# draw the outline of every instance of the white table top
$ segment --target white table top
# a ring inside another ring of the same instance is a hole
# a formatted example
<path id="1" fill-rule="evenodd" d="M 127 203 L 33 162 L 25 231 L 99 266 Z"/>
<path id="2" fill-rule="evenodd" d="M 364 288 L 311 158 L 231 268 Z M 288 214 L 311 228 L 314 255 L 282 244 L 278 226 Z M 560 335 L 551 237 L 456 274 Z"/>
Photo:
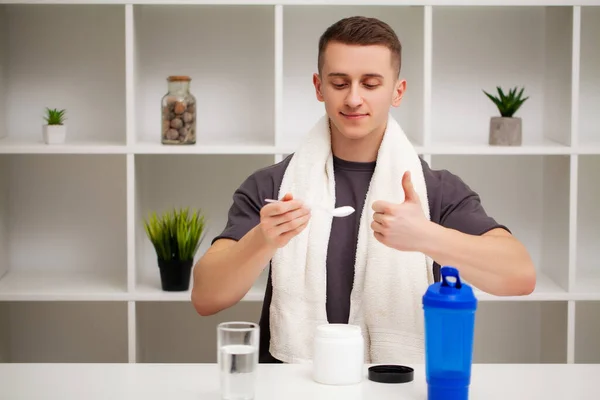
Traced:
<path id="1" fill-rule="evenodd" d="M 138 400 L 164 400 L 169 399 L 220 400 L 217 365 L 213 364 L 0 364 L 0 399 L 13 400 L 43 400 L 47 399 L 68 400 Z M 600 364 L 560 365 L 536 364 L 490 364 L 486 365 L 474 365 L 470 400 L 529 400 L 572 399 L 577 400 L 600 399 L 600 389 L 597 384 L 600 373 Z M 426 386 L 423 366 L 415 366 L 415 378 L 413 382 L 401 384 L 382 384 L 366 380 L 367 369 L 365 365 L 365 380 L 358 385 L 339 387 L 322 385 L 311 381 L 309 365 L 260 364 L 256 400 L 374 400 L 426 400 Z"/>

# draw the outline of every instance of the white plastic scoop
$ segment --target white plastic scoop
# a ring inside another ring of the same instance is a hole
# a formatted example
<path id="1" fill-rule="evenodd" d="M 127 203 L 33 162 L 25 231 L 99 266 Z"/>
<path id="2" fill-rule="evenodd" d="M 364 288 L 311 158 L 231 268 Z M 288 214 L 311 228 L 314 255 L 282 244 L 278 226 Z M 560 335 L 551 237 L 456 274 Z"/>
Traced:
<path id="1" fill-rule="evenodd" d="M 355 209 L 354 208 L 350 206 L 346 206 L 338 207 L 333 209 L 329 209 L 322 206 L 317 207 L 329 213 L 334 217 L 345 217 L 350 215 L 354 213 Z M 280 200 L 270 199 L 265 199 L 266 203 L 272 203 L 277 202 Z M 310 205 L 308 206 L 312 208 Z"/>

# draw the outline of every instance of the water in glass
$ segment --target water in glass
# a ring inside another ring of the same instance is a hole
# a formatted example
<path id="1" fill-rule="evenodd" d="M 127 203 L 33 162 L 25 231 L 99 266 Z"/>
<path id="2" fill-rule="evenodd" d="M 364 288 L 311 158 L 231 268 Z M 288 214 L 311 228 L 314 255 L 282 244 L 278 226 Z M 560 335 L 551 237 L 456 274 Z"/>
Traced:
<path id="1" fill-rule="evenodd" d="M 259 328 L 256 324 L 247 322 L 233 322 L 220 324 L 218 328 L 218 363 L 220 371 L 221 397 L 225 400 L 253 400 L 255 394 L 256 376 L 258 364 L 258 343 L 259 337 L 258 332 Z"/>

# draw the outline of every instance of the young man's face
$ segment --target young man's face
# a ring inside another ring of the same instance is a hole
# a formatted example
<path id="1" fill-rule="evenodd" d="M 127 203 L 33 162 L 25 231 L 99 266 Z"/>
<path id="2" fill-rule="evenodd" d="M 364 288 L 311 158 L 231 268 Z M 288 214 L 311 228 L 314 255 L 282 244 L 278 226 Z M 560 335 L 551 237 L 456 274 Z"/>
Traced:
<path id="1" fill-rule="evenodd" d="M 373 133 L 381 134 L 386 125 L 390 106 L 397 107 L 400 103 L 406 83 L 397 79 L 397 74 L 392 63 L 391 51 L 384 46 L 375 45 L 371 46 L 363 46 L 349 45 L 333 42 L 328 44 L 324 56 L 324 62 L 320 76 L 316 73 L 313 78 L 318 100 L 324 102 L 326 110 L 332 124 L 332 134 L 341 135 L 347 139 L 361 139 Z"/>

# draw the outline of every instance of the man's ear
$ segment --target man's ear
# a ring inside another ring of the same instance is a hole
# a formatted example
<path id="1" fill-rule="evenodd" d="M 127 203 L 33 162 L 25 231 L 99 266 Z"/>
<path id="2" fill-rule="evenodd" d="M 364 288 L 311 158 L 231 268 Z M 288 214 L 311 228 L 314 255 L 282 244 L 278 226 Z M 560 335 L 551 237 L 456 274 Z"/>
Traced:
<path id="1" fill-rule="evenodd" d="M 393 93 L 392 106 L 397 107 L 400 105 L 403 95 L 406 89 L 406 80 L 400 79 L 398 79 L 395 84 L 394 92 Z"/>
<path id="2" fill-rule="evenodd" d="M 322 83 L 321 81 L 318 73 L 314 73 L 313 76 L 313 83 L 315 88 L 316 94 L 318 101 L 323 102 L 324 100 L 322 93 Z"/>

